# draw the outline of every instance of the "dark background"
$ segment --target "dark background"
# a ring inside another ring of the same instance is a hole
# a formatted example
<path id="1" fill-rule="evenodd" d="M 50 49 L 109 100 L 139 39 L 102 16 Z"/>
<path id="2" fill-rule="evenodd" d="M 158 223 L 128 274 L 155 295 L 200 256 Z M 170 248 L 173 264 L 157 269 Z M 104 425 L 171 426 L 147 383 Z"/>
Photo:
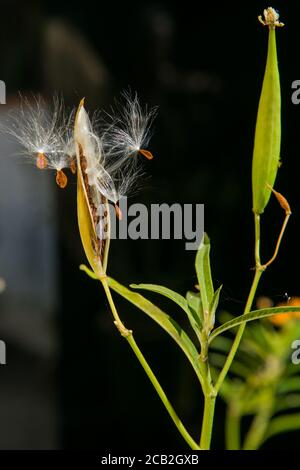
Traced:
<path id="1" fill-rule="evenodd" d="M 8 103 L 13 102 L 19 90 L 41 92 L 50 97 L 54 90 L 63 94 L 67 104 L 74 105 L 84 96 L 89 110 L 109 106 L 123 89 L 137 90 L 141 102 L 159 107 L 150 148 L 156 158 L 147 165 L 148 178 L 142 191 L 132 198 L 132 202 L 205 203 L 205 228 L 212 241 L 212 264 L 214 285 L 224 284 L 221 306 L 236 314 L 240 313 L 251 282 L 253 262 L 253 229 L 251 209 L 251 162 L 255 121 L 266 56 L 267 32 L 257 21 L 257 17 L 268 5 L 264 2 L 243 2 L 242 6 L 228 1 L 219 6 L 212 2 L 131 1 L 121 2 L 61 2 L 52 0 L 43 2 L 1 2 L 1 78 L 7 85 Z M 2 382 L 6 380 L 12 356 L 14 367 L 34 376 L 36 368 L 48 370 L 56 403 L 57 425 L 54 442 L 38 442 L 43 419 L 27 428 L 33 435 L 31 447 L 162 450 L 186 448 L 125 341 L 119 337 L 112 323 L 108 306 L 100 287 L 77 269 L 85 259 L 77 230 L 75 181 L 63 191 L 56 187 L 53 179 L 52 189 L 56 197 L 58 306 L 55 312 L 57 354 L 45 360 L 9 345 L 7 366 L 1 368 Z M 291 82 L 300 78 L 298 50 L 300 9 L 296 2 L 278 1 L 271 5 L 279 10 L 286 27 L 278 31 L 277 38 L 282 88 L 282 164 L 275 187 L 288 197 L 293 213 L 280 253 L 280 258 L 268 271 L 259 288 L 259 293 L 272 297 L 275 302 L 283 300 L 285 295 L 300 295 L 298 275 L 299 201 L 300 108 L 291 103 Z M 191 370 L 180 353 L 163 332 L 139 311 L 115 298 L 126 325 L 134 330 L 135 337 L 189 429 L 196 436 L 199 431 L 202 407 L 200 390 Z M 195 253 L 186 251 L 182 241 L 127 241 L 113 241 L 110 253 L 108 273 L 123 283 L 154 282 L 184 293 L 197 283 L 193 266 Z M 282 216 L 276 201 L 271 201 L 263 221 L 262 253 L 265 260 L 271 255 Z M 213 448 L 223 447 L 223 405 L 218 405 Z M 295 433 L 287 438 L 274 439 L 267 447 L 293 447 L 300 434 Z M 169 303 L 150 295 L 182 322 L 181 314 Z M 7 419 L 19 421 L 12 410 Z M 13 438 L 9 447 L 14 448 Z"/>

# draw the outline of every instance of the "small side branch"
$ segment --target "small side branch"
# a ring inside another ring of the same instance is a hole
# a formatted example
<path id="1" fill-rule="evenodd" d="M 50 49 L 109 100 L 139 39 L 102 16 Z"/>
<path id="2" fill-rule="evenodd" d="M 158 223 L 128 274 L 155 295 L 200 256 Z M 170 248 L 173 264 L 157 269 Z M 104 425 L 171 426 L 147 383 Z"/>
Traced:
<path id="1" fill-rule="evenodd" d="M 278 254 L 282 239 L 288 222 L 292 212 L 291 211 L 290 206 L 286 198 L 280 193 L 276 191 L 272 188 L 270 186 L 270 188 L 277 199 L 280 205 L 283 209 L 285 212 L 285 217 L 278 237 L 273 256 L 261 267 L 266 268 L 274 262 Z"/>
<path id="2" fill-rule="evenodd" d="M 201 448 L 195 441 L 186 429 L 166 395 L 158 380 L 138 346 L 133 336 L 132 331 L 126 328 L 121 320 L 113 300 L 107 280 L 106 276 L 104 276 L 99 278 L 102 284 L 114 318 L 114 323 L 122 336 L 126 339 L 153 386 L 166 409 L 173 422 L 186 442 L 192 450 L 201 450 Z M 88 268 L 80 267 L 90 275 Z"/>

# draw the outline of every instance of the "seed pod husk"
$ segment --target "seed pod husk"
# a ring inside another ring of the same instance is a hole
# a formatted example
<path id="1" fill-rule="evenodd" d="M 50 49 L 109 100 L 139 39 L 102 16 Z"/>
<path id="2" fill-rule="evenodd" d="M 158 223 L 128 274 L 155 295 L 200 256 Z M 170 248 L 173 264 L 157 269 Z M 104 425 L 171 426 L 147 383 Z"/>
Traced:
<path id="1" fill-rule="evenodd" d="M 281 128 L 281 102 L 280 81 L 277 58 L 276 37 L 275 27 L 283 24 L 278 23 L 263 23 L 269 26 L 269 34 L 267 60 L 258 110 L 255 134 L 255 138 L 253 155 L 252 174 L 253 204 L 253 210 L 255 214 L 261 214 L 267 205 L 271 194 L 271 188 L 273 188 L 280 162 Z"/>

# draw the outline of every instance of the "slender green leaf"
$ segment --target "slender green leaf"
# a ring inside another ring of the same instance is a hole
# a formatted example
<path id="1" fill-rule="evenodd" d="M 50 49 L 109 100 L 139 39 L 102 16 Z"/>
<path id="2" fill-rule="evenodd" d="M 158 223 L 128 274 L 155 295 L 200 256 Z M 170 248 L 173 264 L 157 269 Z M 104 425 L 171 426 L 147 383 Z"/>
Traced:
<path id="1" fill-rule="evenodd" d="M 214 290 L 212 281 L 210 263 L 210 242 L 207 234 L 204 234 L 203 238 L 200 244 L 196 257 L 195 265 L 199 286 L 203 308 L 204 312 L 209 313 L 210 307 L 212 303 L 214 294 Z"/>
<path id="2" fill-rule="evenodd" d="M 299 376 L 295 376 L 293 377 L 289 377 L 284 379 L 278 386 L 278 393 L 281 393 L 300 392 L 300 378 Z"/>
<path id="3" fill-rule="evenodd" d="M 187 300 L 183 296 L 168 288 L 159 285 L 151 284 L 131 284 L 130 287 L 135 289 L 139 289 L 146 290 L 160 294 L 175 302 L 179 306 L 182 308 L 187 315 L 192 327 L 198 336 L 201 330 L 201 323 L 199 317 L 192 312 L 189 307 Z"/>
<path id="4" fill-rule="evenodd" d="M 198 321 L 199 325 L 203 325 L 203 313 L 202 304 L 201 300 L 200 293 L 196 293 L 194 292 L 188 291 L 186 295 L 186 299 L 189 307 L 192 312 L 193 312 L 194 316 L 198 318 Z"/>
<path id="5" fill-rule="evenodd" d="M 291 395 L 281 396 L 279 398 L 275 404 L 275 413 L 285 411 L 289 409 L 296 408 L 300 408 L 300 394 L 289 394 Z"/>
<path id="6" fill-rule="evenodd" d="M 299 373 L 300 373 L 300 364 L 296 364 L 290 363 L 291 364 L 287 364 L 286 369 L 286 374 L 289 376 L 293 376 Z"/>
<path id="7" fill-rule="evenodd" d="M 222 288 L 222 284 L 215 292 L 213 296 L 213 299 L 210 308 L 210 324 L 213 329 L 215 322 L 215 315 L 219 302 L 220 293 Z"/>
<path id="8" fill-rule="evenodd" d="M 245 322 L 256 320 L 261 318 L 279 314 L 287 314 L 297 312 L 299 311 L 299 307 L 275 307 L 273 308 L 269 308 L 257 310 L 251 312 L 237 317 L 230 321 L 213 330 L 210 336 L 210 342 L 217 336 L 222 333 Z"/>
<path id="9" fill-rule="evenodd" d="M 135 289 L 139 289 L 146 290 L 153 292 L 158 293 L 172 300 L 178 305 L 189 315 L 189 309 L 187 300 L 181 295 L 170 289 L 159 285 L 153 284 L 131 284 L 130 287 Z"/>
<path id="10" fill-rule="evenodd" d="M 278 434 L 283 433 L 300 430 L 300 413 L 292 414 L 284 415 L 273 418 L 271 422 L 264 438 L 264 441 Z"/>
<path id="11" fill-rule="evenodd" d="M 141 295 L 130 290 L 113 279 L 108 276 L 108 283 L 111 288 L 145 313 L 157 323 L 172 337 L 188 358 L 196 373 L 201 383 L 202 383 L 201 361 L 199 361 L 199 354 L 195 346 L 192 341 L 182 328 L 167 314 Z"/>

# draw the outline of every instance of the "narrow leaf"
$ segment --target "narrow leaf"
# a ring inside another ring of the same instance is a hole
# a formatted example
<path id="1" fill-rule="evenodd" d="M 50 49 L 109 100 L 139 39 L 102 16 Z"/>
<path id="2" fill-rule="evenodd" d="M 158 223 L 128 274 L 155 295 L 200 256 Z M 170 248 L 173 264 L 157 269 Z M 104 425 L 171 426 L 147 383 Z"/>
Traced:
<path id="1" fill-rule="evenodd" d="M 182 328 L 167 314 L 141 295 L 130 290 L 113 279 L 108 276 L 108 281 L 109 285 L 113 290 L 126 299 L 145 313 L 163 328 L 175 341 L 185 354 L 193 367 L 201 383 L 202 383 L 201 362 L 199 359 L 199 354 L 195 346 L 192 341 Z"/>
<path id="2" fill-rule="evenodd" d="M 285 378 L 278 386 L 278 392 L 281 393 L 300 392 L 300 377 L 298 376 L 293 377 Z"/>
<path id="3" fill-rule="evenodd" d="M 208 314 L 211 304 L 213 300 L 214 290 L 211 276 L 210 259 L 210 242 L 207 234 L 204 234 L 203 238 L 200 244 L 196 257 L 195 265 L 203 308 L 204 312 Z"/>
<path id="4" fill-rule="evenodd" d="M 276 402 L 275 407 L 275 411 L 276 413 L 288 410 L 288 409 L 299 408 L 300 406 L 300 395 L 298 394 L 291 394 L 284 396 L 280 396 L 278 401 Z"/>
<path id="5" fill-rule="evenodd" d="M 189 307 L 190 309 L 193 313 L 195 317 L 197 317 L 199 325 L 203 325 L 203 312 L 201 300 L 200 295 L 200 293 L 196 293 L 194 292 L 188 291 L 186 295 L 186 299 Z"/>
<path id="6" fill-rule="evenodd" d="M 193 313 L 190 309 L 187 301 L 184 297 L 172 290 L 168 288 L 159 285 L 151 284 L 131 284 L 130 287 L 135 289 L 139 289 L 146 290 L 160 294 L 175 302 L 179 306 L 182 308 L 187 315 L 192 327 L 198 336 L 200 332 L 201 328 L 201 323 L 199 318 L 195 315 Z"/>
<path id="7" fill-rule="evenodd" d="M 279 314 L 286 314 L 293 313 L 299 311 L 299 306 L 297 307 L 278 307 L 262 309 L 253 311 L 247 314 L 242 315 L 235 318 L 231 320 L 212 331 L 210 338 L 210 342 L 217 336 L 222 333 L 245 322 L 256 320 L 261 318 Z"/>
<path id="8" fill-rule="evenodd" d="M 219 303 L 219 299 L 222 287 L 222 284 L 215 292 L 213 296 L 213 299 L 210 308 L 210 325 L 213 329 L 215 322 L 215 314 Z"/>
<path id="9" fill-rule="evenodd" d="M 295 414 L 291 414 L 279 416 L 275 418 L 271 421 L 268 429 L 264 439 L 265 441 L 270 438 L 276 435 L 283 433 L 300 430 L 300 413 Z"/>

